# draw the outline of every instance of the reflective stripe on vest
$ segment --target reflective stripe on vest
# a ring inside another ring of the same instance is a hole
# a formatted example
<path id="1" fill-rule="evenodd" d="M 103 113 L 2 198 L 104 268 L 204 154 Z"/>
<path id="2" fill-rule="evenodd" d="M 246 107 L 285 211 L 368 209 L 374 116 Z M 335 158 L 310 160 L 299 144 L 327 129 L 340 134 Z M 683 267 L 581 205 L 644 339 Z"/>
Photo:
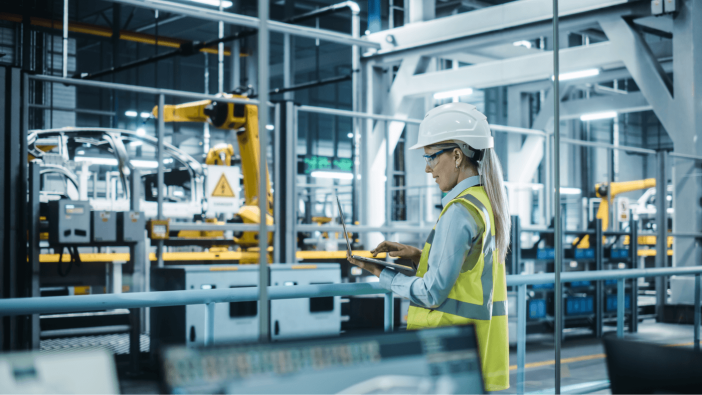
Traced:
<path id="1" fill-rule="evenodd" d="M 470 194 L 464 194 L 456 199 L 462 198 L 468 201 L 476 207 L 483 213 L 485 225 L 484 233 L 485 237 L 482 254 L 483 255 L 484 265 L 481 277 L 481 282 L 483 293 L 483 304 L 479 305 L 448 298 L 439 306 L 433 309 L 439 311 L 469 319 L 484 320 L 489 320 L 494 316 L 503 316 L 507 315 L 507 301 L 493 302 L 493 252 L 495 249 L 495 242 L 492 234 L 489 213 L 484 205 L 475 197 Z M 431 244 L 435 232 L 433 229 L 427 240 L 427 244 Z M 425 308 L 412 302 L 410 306 Z"/>

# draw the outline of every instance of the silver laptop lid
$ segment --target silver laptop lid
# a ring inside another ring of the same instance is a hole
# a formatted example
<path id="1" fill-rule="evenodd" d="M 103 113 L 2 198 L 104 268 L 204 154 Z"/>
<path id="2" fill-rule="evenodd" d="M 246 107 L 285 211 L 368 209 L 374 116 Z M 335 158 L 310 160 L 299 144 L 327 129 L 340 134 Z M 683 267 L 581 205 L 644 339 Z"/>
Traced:
<path id="1" fill-rule="evenodd" d="M 344 232 L 344 236 L 346 240 L 347 248 L 349 255 L 352 255 L 352 252 L 349 240 L 347 231 L 346 230 L 343 211 L 338 197 L 337 195 L 336 197 L 339 210 L 339 214 Z"/>

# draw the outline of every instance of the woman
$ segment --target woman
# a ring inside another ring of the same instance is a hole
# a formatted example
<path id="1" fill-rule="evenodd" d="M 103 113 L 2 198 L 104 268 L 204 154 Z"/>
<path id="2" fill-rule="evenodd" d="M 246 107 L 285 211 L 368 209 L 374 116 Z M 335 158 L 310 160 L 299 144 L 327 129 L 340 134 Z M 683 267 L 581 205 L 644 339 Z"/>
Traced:
<path id="1" fill-rule="evenodd" d="M 418 143 L 410 149 L 424 148 L 426 164 L 425 172 L 431 173 L 442 191 L 446 193 L 442 201 L 444 207 L 422 250 L 395 242 L 384 241 L 371 251 L 374 256 L 382 252 L 388 252 L 390 256 L 410 259 L 417 269 L 416 277 L 410 277 L 371 263 L 357 261 L 349 257 L 349 261 L 379 277 L 381 286 L 411 301 L 408 317 L 408 330 L 450 325 L 475 324 L 486 391 L 509 389 L 507 298 L 504 262 L 510 235 L 510 219 L 500 163 L 493 149 L 494 143 L 486 117 L 473 106 L 465 103 L 450 103 L 431 109 L 420 125 Z"/>

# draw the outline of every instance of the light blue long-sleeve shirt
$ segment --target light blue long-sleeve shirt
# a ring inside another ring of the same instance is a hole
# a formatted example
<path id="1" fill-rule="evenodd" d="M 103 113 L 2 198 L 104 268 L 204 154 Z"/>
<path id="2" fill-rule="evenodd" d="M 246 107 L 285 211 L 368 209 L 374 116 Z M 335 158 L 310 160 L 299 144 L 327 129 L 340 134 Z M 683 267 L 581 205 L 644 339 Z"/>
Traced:
<path id="1" fill-rule="evenodd" d="M 474 244 L 474 239 L 482 235 L 483 227 L 478 225 L 473 217 L 466 207 L 460 204 L 452 204 L 437 223 L 430 253 L 428 259 L 428 269 L 423 277 L 408 276 L 389 269 L 384 269 L 380 276 L 380 285 L 384 288 L 408 299 L 415 304 L 428 308 L 436 308 L 446 300 L 461 271 L 465 259 Z M 444 207 L 466 189 L 480 184 L 479 176 L 474 176 L 466 179 L 457 184 L 442 200 Z"/>

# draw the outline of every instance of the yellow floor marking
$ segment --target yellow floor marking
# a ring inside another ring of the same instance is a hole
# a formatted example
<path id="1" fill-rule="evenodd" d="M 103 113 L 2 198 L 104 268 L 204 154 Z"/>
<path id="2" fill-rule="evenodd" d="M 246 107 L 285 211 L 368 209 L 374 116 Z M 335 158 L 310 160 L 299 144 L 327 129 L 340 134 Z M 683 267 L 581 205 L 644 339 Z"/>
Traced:
<path id="1" fill-rule="evenodd" d="M 561 364 L 564 364 L 578 362 L 597 359 L 602 359 L 606 358 L 606 354 L 603 353 L 599 354 L 595 354 L 561 359 Z M 548 360 L 550 361 L 545 361 L 528 363 L 525 365 L 525 369 L 554 365 L 556 360 Z M 664 347 L 675 347 L 692 346 L 695 342 L 686 342 L 688 343 L 670 344 Z M 509 371 L 517 370 L 517 365 L 513 365 L 509 366 Z"/>

